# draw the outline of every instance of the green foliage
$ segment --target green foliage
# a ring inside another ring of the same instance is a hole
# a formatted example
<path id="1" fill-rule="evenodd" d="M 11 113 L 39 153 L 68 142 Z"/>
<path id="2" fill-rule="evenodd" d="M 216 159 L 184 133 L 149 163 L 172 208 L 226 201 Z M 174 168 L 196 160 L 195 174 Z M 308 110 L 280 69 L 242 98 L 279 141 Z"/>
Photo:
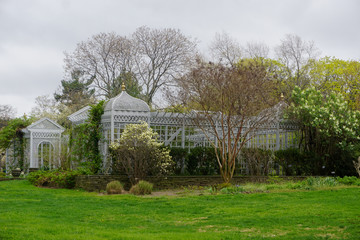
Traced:
<path id="1" fill-rule="evenodd" d="M 278 150 L 274 152 L 275 158 L 275 162 L 283 169 L 283 173 L 287 176 L 292 176 L 311 175 L 311 168 L 312 164 L 310 160 L 312 159 L 304 157 L 307 156 L 301 152 L 300 149 L 296 148 L 290 148 L 288 149 Z"/>
<path id="2" fill-rule="evenodd" d="M 225 194 L 233 194 L 244 193 L 245 191 L 244 187 L 237 185 L 233 185 L 235 186 L 231 186 L 223 188 L 220 191 L 220 193 Z"/>
<path id="3" fill-rule="evenodd" d="M 109 149 L 114 162 L 113 169 L 119 172 L 125 172 L 128 176 L 132 184 L 134 184 L 139 180 L 141 180 L 150 175 L 155 176 L 169 174 L 173 168 L 173 162 L 169 153 L 169 149 L 163 147 L 162 143 L 157 142 L 157 133 L 150 129 L 145 121 L 138 124 L 130 124 L 126 125 L 125 129 L 120 138 L 110 145 Z"/>
<path id="4" fill-rule="evenodd" d="M 326 178 L 318 177 L 310 177 L 308 178 L 302 182 L 304 186 L 311 187 L 332 187 L 338 184 L 335 178 L 331 177 L 324 177 Z"/>
<path id="5" fill-rule="evenodd" d="M 92 105 L 90 110 L 88 119 L 85 123 L 75 126 L 72 130 L 70 141 L 71 151 L 71 160 L 79 163 L 79 165 L 89 168 L 93 173 L 99 172 L 101 168 L 102 160 L 99 149 L 99 143 L 102 138 L 101 117 L 104 112 L 104 107 L 105 101 L 101 101 L 96 105 Z"/>
<path id="6" fill-rule="evenodd" d="M 121 194 L 123 190 L 123 184 L 122 184 L 118 181 L 112 181 L 108 183 L 106 187 L 106 192 L 109 194 Z"/>
<path id="7" fill-rule="evenodd" d="M 268 174 L 270 170 L 270 164 L 274 157 L 272 151 L 259 148 L 243 148 L 241 152 L 241 157 L 243 158 L 247 165 L 248 170 L 250 175 L 268 175 Z"/>
<path id="8" fill-rule="evenodd" d="M 78 70 L 76 70 L 71 72 L 71 80 L 61 80 L 61 93 L 54 93 L 54 97 L 57 102 L 60 102 L 67 106 L 76 106 L 77 110 L 85 106 L 90 103 L 94 100 L 94 96 L 95 90 L 89 88 L 92 83 L 93 79 L 86 80 L 82 79 L 84 73 Z"/>
<path id="9" fill-rule="evenodd" d="M 182 171 L 185 160 L 188 154 L 188 150 L 183 148 L 175 147 L 171 147 L 170 150 L 169 154 L 174 162 L 174 172 L 175 174 L 179 174 L 183 173 L 180 171 Z"/>
<path id="10" fill-rule="evenodd" d="M 6 177 L 6 174 L 4 172 L 0 172 L 0 179 L 2 177 Z"/>
<path id="11" fill-rule="evenodd" d="M 14 139 L 20 140 L 22 139 L 24 134 L 21 130 L 26 127 L 30 125 L 32 120 L 25 116 L 22 118 L 17 118 L 10 120 L 6 126 L 0 130 L 0 150 L 4 150 L 8 148 L 10 145 L 12 140 L 16 140 Z"/>
<path id="12" fill-rule="evenodd" d="M 352 111 L 342 95 L 334 93 L 330 93 L 330 95 L 323 96 L 320 91 L 318 91 L 313 88 L 302 90 L 300 88 L 296 87 L 293 92 L 292 98 L 293 102 L 292 107 L 290 112 L 292 116 L 301 121 L 302 124 L 307 127 L 312 127 L 316 128 L 321 136 L 337 138 L 339 144 L 344 139 L 345 141 L 355 139 L 360 140 L 360 111 Z"/>
<path id="13" fill-rule="evenodd" d="M 336 178 L 337 182 L 338 182 L 345 185 L 349 185 L 360 186 L 360 179 L 354 176 L 344 176 L 343 178 L 339 177 Z"/>
<path id="14" fill-rule="evenodd" d="M 131 187 L 130 192 L 131 193 L 135 195 L 147 195 L 152 193 L 153 185 L 153 184 L 146 181 L 141 180 L 136 184 Z"/>
<path id="15" fill-rule="evenodd" d="M 144 96 L 140 93 L 142 92 L 142 88 L 139 84 L 139 83 L 137 79 L 132 72 L 130 72 L 122 71 L 118 77 L 114 79 L 111 83 L 111 90 L 109 94 L 107 96 L 110 98 L 114 97 L 121 93 L 122 89 L 122 84 L 125 84 L 126 90 L 127 93 L 132 96 L 138 98 L 144 99 Z"/>
<path id="16" fill-rule="evenodd" d="M 12 145 L 12 155 L 13 153 L 12 159 L 18 159 L 16 161 L 9 163 L 9 168 L 16 168 L 18 167 L 22 169 L 24 168 L 24 156 L 25 142 L 23 138 L 24 134 L 22 130 L 31 124 L 32 120 L 28 118 L 24 115 L 25 117 L 12 119 L 8 121 L 7 126 L 3 127 L 0 131 L 0 152 L 4 151 Z"/>
<path id="17" fill-rule="evenodd" d="M 289 116 L 299 121 L 301 126 L 303 151 L 312 159 L 313 165 L 313 170 L 312 174 L 319 175 L 330 175 L 333 171 L 337 175 L 341 175 L 356 174 L 352 166 L 352 161 L 357 158 L 356 153 L 356 146 L 360 139 L 360 112 L 351 109 L 342 95 L 335 93 L 330 93 L 329 95 L 323 96 L 321 92 L 311 88 L 303 90 L 299 88 L 295 88 L 292 98 L 293 102 L 289 112 Z"/>
<path id="18" fill-rule="evenodd" d="M 225 183 L 218 184 L 211 186 L 211 188 L 209 190 L 211 194 L 217 194 L 220 190 L 220 193 L 222 189 L 224 189 L 228 188 L 233 187 L 231 183 L 227 182 L 223 182 Z"/>
<path id="19" fill-rule="evenodd" d="M 330 94 L 333 92 L 343 95 L 351 108 L 354 109 L 360 110 L 360 62 L 353 60 L 347 60 L 347 61 L 339 59 L 327 57 L 324 57 L 316 62 L 310 72 L 310 76 L 312 81 L 311 84 L 318 90 L 325 94 Z"/>
<path id="20" fill-rule="evenodd" d="M 27 177 L 28 181 L 34 185 L 39 187 L 42 186 L 50 187 L 63 188 L 70 188 L 70 189 L 75 187 L 75 177 L 82 174 L 78 171 L 64 170 L 53 170 L 49 171 L 39 170 L 40 171 L 31 172 Z"/>
<path id="21" fill-rule="evenodd" d="M 216 155 L 214 148 L 208 147 L 196 147 L 191 149 L 186 159 L 187 171 L 192 175 L 210 175 L 214 174 L 219 173 L 219 166 L 217 162 Z"/>

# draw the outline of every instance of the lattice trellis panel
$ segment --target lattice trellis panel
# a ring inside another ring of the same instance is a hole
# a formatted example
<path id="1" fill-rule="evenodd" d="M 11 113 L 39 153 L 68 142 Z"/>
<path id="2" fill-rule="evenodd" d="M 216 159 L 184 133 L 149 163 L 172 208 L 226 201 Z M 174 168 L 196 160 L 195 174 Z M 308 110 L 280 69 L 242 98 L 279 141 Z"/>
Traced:
<path id="1" fill-rule="evenodd" d="M 34 132 L 33 134 L 33 138 L 38 138 L 42 139 L 55 138 L 57 139 L 61 137 L 61 134 L 59 133 L 43 132 Z"/>
<path id="2" fill-rule="evenodd" d="M 146 122 L 148 121 L 148 117 L 142 116 L 133 116 L 119 115 L 115 115 L 114 118 L 114 122 L 121 122 L 132 123 L 136 123 L 140 121 L 144 121 Z"/>

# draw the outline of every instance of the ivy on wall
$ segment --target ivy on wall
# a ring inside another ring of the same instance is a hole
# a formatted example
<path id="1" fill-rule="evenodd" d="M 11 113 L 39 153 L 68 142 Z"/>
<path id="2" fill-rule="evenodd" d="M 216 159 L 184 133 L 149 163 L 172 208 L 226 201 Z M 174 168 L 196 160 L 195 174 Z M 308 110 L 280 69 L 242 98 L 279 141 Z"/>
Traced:
<path id="1" fill-rule="evenodd" d="M 13 168 L 19 167 L 22 168 L 24 167 L 24 153 L 25 145 L 24 147 L 25 142 L 23 136 L 24 138 L 24 134 L 21 130 L 25 128 L 31 124 L 32 120 L 25 116 L 22 118 L 16 118 L 9 121 L 7 125 L 0 130 L 0 152 L 5 150 L 11 147 L 12 149 L 13 155 L 13 159 L 18 159 L 16 166 L 9 166 Z"/>
<path id="2" fill-rule="evenodd" d="M 78 164 L 78 166 L 82 166 L 87 168 L 93 173 L 97 173 L 101 168 L 102 160 L 99 148 L 99 143 L 102 138 L 101 117 L 104 112 L 104 107 L 105 101 L 100 101 L 97 105 L 92 105 L 90 110 L 88 119 L 85 123 L 73 126 L 70 137 L 70 149 L 71 155 L 70 160 Z"/>

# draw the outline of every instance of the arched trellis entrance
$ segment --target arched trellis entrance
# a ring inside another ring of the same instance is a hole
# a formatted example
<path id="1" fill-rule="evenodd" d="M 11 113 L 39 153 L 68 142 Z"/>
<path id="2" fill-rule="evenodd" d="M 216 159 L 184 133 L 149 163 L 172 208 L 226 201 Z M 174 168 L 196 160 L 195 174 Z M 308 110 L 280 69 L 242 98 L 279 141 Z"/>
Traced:
<path id="1" fill-rule="evenodd" d="M 44 118 L 37 121 L 26 128 L 22 130 L 25 134 L 24 136 L 25 144 L 23 164 L 19 164 L 19 161 L 14 160 L 12 154 L 11 155 L 12 150 L 10 149 L 7 150 L 7 172 L 9 172 L 11 168 L 19 167 L 25 171 L 28 171 L 28 169 L 49 168 L 55 168 L 59 167 L 60 162 L 61 142 L 61 136 L 65 129 L 58 124 L 52 120 L 47 118 Z M 9 163 L 13 163 L 12 165 Z"/>

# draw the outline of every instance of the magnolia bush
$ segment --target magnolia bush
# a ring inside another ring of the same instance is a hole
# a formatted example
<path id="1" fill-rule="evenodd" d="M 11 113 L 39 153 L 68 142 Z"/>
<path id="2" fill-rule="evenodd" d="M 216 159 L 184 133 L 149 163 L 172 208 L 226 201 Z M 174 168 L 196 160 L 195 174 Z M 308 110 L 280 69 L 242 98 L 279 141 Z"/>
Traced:
<path id="1" fill-rule="evenodd" d="M 157 142 L 157 133 L 150 128 L 146 122 L 141 122 L 138 124 L 128 124 L 121 136 L 120 139 L 110 144 L 110 152 L 114 163 L 113 170 L 124 171 L 128 176 L 133 186 L 135 184 L 140 180 L 142 180 L 147 176 L 156 176 L 169 174 L 173 168 L 173 162 L 169 154 L 170 150 L 166 148 L 164 148 L 162 143 Z"/>

